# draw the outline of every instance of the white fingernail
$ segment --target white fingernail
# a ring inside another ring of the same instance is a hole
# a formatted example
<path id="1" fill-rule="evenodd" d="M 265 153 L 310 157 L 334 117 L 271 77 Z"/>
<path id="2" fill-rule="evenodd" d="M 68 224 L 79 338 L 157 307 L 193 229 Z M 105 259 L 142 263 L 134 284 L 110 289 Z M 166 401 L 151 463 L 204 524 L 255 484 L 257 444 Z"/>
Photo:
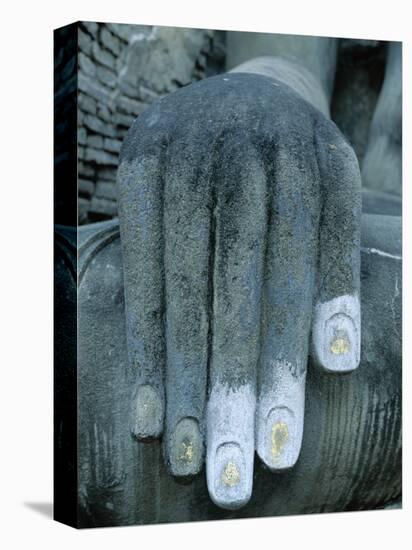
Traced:
<path id="1" fill-rule="evenodd" d="M 132 401 L 132 412 L 131 429 L 134 436 L 139 439 L 148 439 L 160 437 L 162 431 L 163 417 L 163 404 L 158 393 L 155 388 L 149 385 L 143 385 L 138 388 L 135 396 Z"/>
<path id="2" fill-rule="evenodd" d="M 312 352 L 317 363 L 329 372 L 350 372 L 358 367 L 360 360 L 360 342 L 361 338 L 360 325 L 360 304 L 357 296 L 345 295 L 317 305 L 315 309 L 314 321 L 312 329 Z"/>
<path id="3" fill-rule="evenodd" d="M 207 481 L 209 493 L 214 503 L 223 508 L 230 509 L 236 509 L 246 504 L 251 497 L 253 481 L 254 435 L 255 394 L 251 386 L 244 386 L 232 390 L 228 386 L 216 384 L 211 393 L 208 404 L 207 417 L 207 456 L 206 465 Z"/>

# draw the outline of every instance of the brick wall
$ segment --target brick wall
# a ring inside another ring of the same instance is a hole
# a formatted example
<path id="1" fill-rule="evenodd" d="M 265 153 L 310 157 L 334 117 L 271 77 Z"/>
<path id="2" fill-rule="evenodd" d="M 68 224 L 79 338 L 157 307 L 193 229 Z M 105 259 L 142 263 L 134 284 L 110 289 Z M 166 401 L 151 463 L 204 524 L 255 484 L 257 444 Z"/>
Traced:
<path id="1" fill-rule="evenodd" d="M 224 60 L 224 34 L 214 31 L 164 27 L 85 22 L 79 24 L 78 33 L 79 50 L 78 55 L 78 215 L 80 224 L 108 219 L 117 214 L 115 181 L 119 150 L 124 136 L 134 120 L 151 102 L 189 83 L 222 71 Z"/>

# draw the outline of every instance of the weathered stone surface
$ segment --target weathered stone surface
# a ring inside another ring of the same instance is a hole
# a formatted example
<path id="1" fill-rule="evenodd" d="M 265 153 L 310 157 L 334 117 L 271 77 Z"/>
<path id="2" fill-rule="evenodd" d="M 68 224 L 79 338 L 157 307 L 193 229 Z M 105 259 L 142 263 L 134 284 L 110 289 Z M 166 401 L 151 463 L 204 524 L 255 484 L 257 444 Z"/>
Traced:
<path id="1" fill-rule="evenodd" d="M 79 72 L 78 77 L 78 82 L 79 90 L 92 97 L 98 101 L 100 101 L 106 104 L 110 103 L 112 98 L 110 92 L 104 88 L 98 83 L 96 81 L 92 80 L 81 72 Z"/>
<path id="2" fill-rule="evenodd" d="M 89 195 L 89 196 L 93 194 L 95 190 L 95 185 L 93 181 L 83 179 L 79 179 L 78 182 L 78 188 L 79 192 L 83 195 Z"/>
<path id="3" fill-rule="evenodd" d="M 107 152 L 102 150 L 96 149 L 90 147 L 86 147 L 84 155 L 84 161 L 90 161 L 94 162 L 98 164 L 107 165 L 111 165 L 116 166 L 118 162 L 118 156 Z"/>
<path id="4" fill-rule="evenodd" d="M 97 37 L 97 35 L 99 28 L 99 24 L 95 22 L 87 21 L 85 21 L 81 23 L 83 27 L 87 30 L 87 32 L 95 38 Z"/>
<path id="5" fill-rule="evenodd" d="M 96 115 L 97 111 L 97 105 L 96 100 L 89 96 L 84 94 L 85 93 L 79 93 L 78 96 L 78 105 L 79 109 L 87 113 L 94 115 Z"/>
<path id="6" fill-rule="evenodd" d="M 79 66 L 80 70 L 84 72 L 84 73 L 92 78 L 96 76 L 96 66 L 94 62 L 88 56 L 81 52 L 79 52 Z"/>
<path id="7" fill-rule="evenodd" d="M 78 30 L 78 40 L 79 46 L 82 52 L 87 55 L 90 56 L 92 53 L 92 38 L 80 28 Z"/>
<path id="8" fill-rule="evenodd" d="M 118 98 L 116 102 L 119 108 L 127 114 L 131 114 L 136 116 L 142 112 L 146 106 L 146 104 L 123 96 Z"/>
<path id="9" fill-rule="evenodd" d="M 105 167 L 100 167 L 98 174 L 99 178 L 100 179 L 113 182 L 116 181 L 117 169 L 116 167 L 104 166 Z"/>
<path id="10" fill-rule="evenodd" d="M 86 145 L 87 141 L 87 133 L 85 128 L 83 127 L 81 128 L 79 128 L 77 137 L 78 139 L 78 143 L 82 145 Z"/>
<path id="11" fill-rule="evenodd" d="M 88 218 L 88 214 L 90 207 L 90 202 L 89 200 L 84 198 L 85 197 L 79 197 L 78 200 L 78 223 L 82 225 L 83 224 L 87 222 Z"/>
<path id="12" fill-rule="evenodd" d="M 114 120 L 115 124 L 122 126 L 125 128 L 129 129 L 133 123 L 135 119 L 135 117 L 131 115 L 128 115 L 123 113 L 117 112 L 114 116 Z"/>
<path id="13" fill-rule="evenodd" d="M 117 200 L 117 193 L 115 184 L 102 181 L 98 181 L 96 187 L 96 194 L 95 192 L 96 197 L 103 198 L 111 200 Z"/>
<path id="14" fill-rule="evenodd" d="M 110 32 L 107 26 L 102 26 L 100 32 L 100 38 L 103 45 L 116 57 L 120 54 L 122 46 L 120 40 Z"/>
<path id="15" fill-rule="evenodd" d="M 104 122 L 99 118 L 90 114 L 86 114 L 84 118 L 84 125 L 88 128 L 96 133 L 109 137 L 116 137 L 116 132 L 113 126 Z"/>
<path id="16" fill-rule="evenodd" d="M 99 214 L 108 218 L 113 217 L 117 215 L 117 204 L 115 201 L 102 198 L 98 198 L 94 196 L 91 201 L 90 206 L 90 213 L 95 214 Z"/>
<path id="17" fill-rule="evenodd" d="M 110 52 L 99 46 L 98 42 L 93 42 L 92 49 L 92 53 L 95 60 L 105 66 L 111 69 L 115 69 L 115 57 Z"/>
<path id="18" fill-rule="evenodd" d="M 177 87 L 176 83 L 183 85 L 190 83 L 192 79 L 192 74 L 198 57 L 204 44 L 205 38 L 204 31 L 163 27 L 154 27 L 150 34 L 134 35 L 127 52 L 125 67 L 120 76 L 119 84 L 125 83 L 138 89 L 141 84 L 160 92 L 171 91 Z"/>
<path id="19" fill-rule="evenodd" d="M 97 66 L 96 71 L 97 77 L 100 81 L 103 84 L 111 88 L 115 88 L 117 79 L 116 74 L 115 72 L 103 66 Z"/>
<path id="20" fill-rule="evenodd" d="M 85 177 L 88 178 L 94 179 L 95 175 L 95 169 L 92 165 L 88 164 L 86 164 L 83 162 L 79 162 L 78 164 L 78 168 L 79 174 L 80 174 Z"/>
<path id="21" fill-rule="evenodd" d="M 99 149 L 103 148 L 103 138 L 101 135 L 97 134 L 89 134 L 87 138 L 87 145 L 90 147 L 94 148 Z"/>
<path id="22" fill-rule="evenodd" d="M 122 141 L 108 138 L 104 138 L 104 149 L 110 152 L 119 153 L 121 148 Z"/>

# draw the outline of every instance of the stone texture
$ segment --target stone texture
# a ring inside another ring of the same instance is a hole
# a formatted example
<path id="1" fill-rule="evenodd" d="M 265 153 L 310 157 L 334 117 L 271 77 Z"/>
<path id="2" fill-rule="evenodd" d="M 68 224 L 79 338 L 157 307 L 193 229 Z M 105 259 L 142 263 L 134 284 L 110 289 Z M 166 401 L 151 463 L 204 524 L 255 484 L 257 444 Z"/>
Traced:
<path id="1" fill-rule="evenodd" d="M 87 195 L 91 196 L 94 192 L 95 188 L 95 184 L 92 181 L 83 179 L 79 179 L 78 182 L 78 187 L 79 193 L 83 195 Z"/>

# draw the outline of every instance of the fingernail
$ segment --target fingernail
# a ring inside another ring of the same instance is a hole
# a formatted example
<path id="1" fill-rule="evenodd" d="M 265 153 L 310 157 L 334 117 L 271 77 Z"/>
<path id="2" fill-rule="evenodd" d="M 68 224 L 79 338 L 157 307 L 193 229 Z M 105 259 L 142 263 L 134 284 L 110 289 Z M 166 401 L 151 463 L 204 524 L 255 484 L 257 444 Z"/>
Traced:
<path id="1" fill-rule="evenodd" d="M 214 475 L 214 479 L 212 483 L 212 498 L 219 506 L 229 509 L 237 509 L 247 503 L 251 495 L 251 480 L 248 479 L 249 475 L 246 469 L 246 463 L 244 455 L 240 447 L 237 443 L 226 443 L 217 448 L 213 469 Z"/>
<path id="2" fill-rule="evenodd" d="M 360 360 L 360 319 L 359 300 L 351 296 L 343 296 L 317 306 L 313 331 L 313 345 L 315 352 L 315 357 L 320 365 L 329 372 L 350 372 L 358 367 Z"/>
<path id="3" fill-rule="evenodd" d="M 174 431 L 169 440 L 169 460 L 171 474 L 177 476 L 188 476 L 197 474 L 200 470 L 202 465 L 203 445 L 198 423 L 194 418 L 183 418 L 178 423 Z"/>
<path id="4" fill-rule="evenodd" d="M 358 341 L 358 335 L 353 320 L 345 314 L 341 313 L 337 313 L 327 320 L 325 325 L 324 344 L 324 356 L 325 366 L 328 370 L 337 371 L 350 371 L 355 369 L 359 363 L 357 355 Z"/>
<path id="5" fill-rule="evenodd" d="M 138 387 L 134 401 L 134 406 L 132 416 L 132 432 L 135 437 L 142 440 L 147 439 L 156 438 L 160 436 L 162 431 L 163 417 L 163 403 L 156 389 L 149 385 L 143 385 Z"/>
<path id="6" fill-rule="evenodd" d="M 254 433 L 254 423 L 256 400 L 254 387 L 247 385 L 234 389 L 222 384 L 215 384 L 209 397 L 207 413 L 207 449 L 206 466 L 207 484 L 210 497 L 215 504 L 226 509 L 238 509 L 248 502 L 252 494 L 254 451 L 255 446 Z"/>
<path id="7" fill-rule="evenodd" d="M 297 418 L 293 411 L 286 407 L 276 407 L 270 411 L 265 421 L 260 443 L 258 446 L 258 452 L 260 457 L 267 466 L 273 471 L 288 469 L 294 466 L 299 456 L 301 447 L 302 440 L 303 426 L 299 426 Z M 303 414 L 298 416 L 302 418 L 303 425 Z"/>

